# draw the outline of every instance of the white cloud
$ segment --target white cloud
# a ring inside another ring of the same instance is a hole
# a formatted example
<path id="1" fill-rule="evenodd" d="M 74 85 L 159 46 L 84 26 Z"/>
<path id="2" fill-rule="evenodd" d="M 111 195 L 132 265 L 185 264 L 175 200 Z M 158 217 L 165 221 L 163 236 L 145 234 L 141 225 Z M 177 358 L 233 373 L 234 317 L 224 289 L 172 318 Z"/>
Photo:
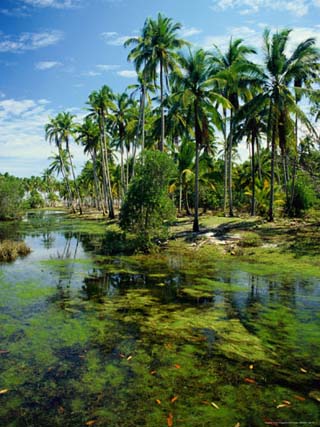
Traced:
<path id="1" fill-rule="evenodd" d="M 184 27 L 186 26 L 182 27 L 180 33 L 182 38 L 183 37 L 190 37 L 194 35 L 200 34 L 203 31 L 194 27 Z"/>
<path id="2" fill-rule="evenodd" d="M 42 8 L 49 7 L 59 9 L 66 9 L 73 8 L 79 5 L 80 4 L 80 0 L 21 0 L 24 4 L 35 7 L 44 7 Z"/>
<path id="3" fill-rule="evenodd" d="M 245 14 L 258 13 L 262 9 L 289 12 L 299 17 L 303 16 L 307 14 L 309 10 L 310 2 L 309 0 L 265 0 L 213 0 L 213 6 L 211 7 L 213 10 L 217 10 L 224 11 L 228 9 L 233 9 L 237 10 L 241 14 Z M 318 3 L 320 0 L 313 0 L 314 4 Z"/>
<path id="4" fill-rule="evenodd" d="M 101 74 L 101 72 L 93 71 L 89 71 L 85 73 L 83 73 L 83 76 L 89 77 L 93 77 L 100 76 Z"/>
<path id="5" fill-rule="evenodd" d="M 104 72 L 112 71 L 116 70 L 120 67 L 119 65 L 105 64 L 98 64 L 100 65 L 96 65 L 96 68 L 101 71 Z"/>
<path id="6" fill-rule="evenodd" d="M 19 100 L 13 99 L 0 99 L 0 172 L 6 172 L 7 171 L 18 176 L 29 176 L 39 174 L 49 163 L 47 159 L 55 151 L 55 147 L 50 145 L 45 139 L 44 125 L 49 121 L 50 117 L 54 117 L 57 113 L 50 106 L 50 102 L 45 99 L 36 100 L 30 99 Z M 72 151 L 75 162 L 78 166 L 83 163 L 84 158 L 82 148 L 72 144 Z"/>
<path id="7" fill-rule="evenodd" d="M 34 50 L 56 44 L 63 38 L 63 33 L 59 31 L 53 31 L 49 31 L 36 33 L 23 33 L 17 36 L 12 36 L 0 34 L 0 52 L 10 52 L 14 53 L 21 52 L 29 50 Z"/>
<path id="8" fill-rule="evenodd" d="M 117 74 L 122 77 L 127 78 L 136 78 L 137 76 L 136 72 L 132 70 L 120 70 L 122 71 L 118 71 Z"/>
<path id="9" fill-rule="evenodd" d="M 62 65 L 60 62 L 54 61 L 41 61 L 35 64 L 35 68 L 42 71 L 47 70 L 58 67 Z"/>
<path id="10" fill-rule="evenodd" d="M 104 32 L 100 34 L 102 35 L 101 36 L 108 45 L 119 46 L 123 46 L 123 45 L 125 42 L 130 36 L 122 36 L 117 33 L 118 32 Z"/>

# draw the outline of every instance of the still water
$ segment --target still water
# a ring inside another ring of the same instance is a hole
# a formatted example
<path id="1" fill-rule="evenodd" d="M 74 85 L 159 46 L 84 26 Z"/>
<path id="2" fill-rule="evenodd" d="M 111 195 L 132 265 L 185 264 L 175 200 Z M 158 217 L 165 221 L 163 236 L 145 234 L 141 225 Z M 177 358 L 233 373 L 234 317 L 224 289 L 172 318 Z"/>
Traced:
<path id="1" fill-rule="evenodd" d="M 0 237 L 23 238 L 33 251 L 30 255 L 11 264 L 2 264 L 0 275 L 0 426 L 43 427 L 55 426 L 156 427 L 176 426 L 187 427 L 248 427 L 291 424 L 320 426 L 320 281 L 303 275 L 250 274 L 243 265 L 212 258 L 199 260 L 193 253 L 170 252 L 154 256 L 108 257 L 101 255 L 101 246 L 106 245 L 103 222 L 69 220 L 61 212 L 43 212 L 28 215 L 22 223 L 0 226 Z"/>

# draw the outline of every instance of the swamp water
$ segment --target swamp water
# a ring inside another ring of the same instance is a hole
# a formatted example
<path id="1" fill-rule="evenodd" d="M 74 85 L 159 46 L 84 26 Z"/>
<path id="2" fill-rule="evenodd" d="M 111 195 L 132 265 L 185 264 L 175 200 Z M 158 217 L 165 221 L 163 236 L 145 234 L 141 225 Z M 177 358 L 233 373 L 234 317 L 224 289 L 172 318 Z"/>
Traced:
<path id="1" fill-rule="evenodd" d="M 182 254 L 175 251 L 154 256 L 120 257 L 103 257 L 98 250 L 104 237 L 104 222 L 70 220 L 57 211 L 30 215 L 19 225 L 1 225 L 0 236 L 12 238 L 21 236 L 32 249 L 31 255 L 0 268 L 0 426 L 47 427 L 55 426 L 156 427 L 176 426 L 189 427 L 248 427 L 290 424 L 320 425 L 320 280 L 303 274 L 284 275 L 261 271 L 258 264 L 248 265 L 211 258 L 198 259 L 191 250 Z"/>

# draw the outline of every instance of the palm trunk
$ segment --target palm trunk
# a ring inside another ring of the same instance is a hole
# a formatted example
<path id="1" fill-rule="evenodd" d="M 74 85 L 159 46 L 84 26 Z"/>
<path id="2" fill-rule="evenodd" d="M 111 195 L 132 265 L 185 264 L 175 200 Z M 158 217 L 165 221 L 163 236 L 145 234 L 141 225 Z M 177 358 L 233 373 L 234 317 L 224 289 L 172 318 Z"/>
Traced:
<path id="1" fill-rule="evenodd" d="M 297 170 L 298 154 L 298 118 L 296 114 L 295 121 L 295 149 L 293 163 L 293 168 L 292 177 L 291 188 L 290 201 L 289 208 L 289 212 L 292 212 L 295 192 L 295 187 Z"/>
<path id="2" fill-rule="evenodd" d="M 251 173 L 252 187 L 251 206 L 251 216 L 255 216 L 255 137 L 254 132 L 252 132 L 251 139 Z"/>
<path id="3" fill-rule="evenodd" d="M 230 116 L 230 128 L 228 142 L 228 168 L 227 166 L 228 174 L 228 191 L 229 211 L 229 216 L 232 217 L 234 216 L 233 209 L 233 204 L 232 183 L 232 156 L 233 136 L 233 114 L 231 109 Z"/>
<path id="4" fill-rule="evenodd" d="M 107 187 L 108 197 L 109 217 L 110 219 L 114 219 L 115 217 L 113 205 L 113 201 L 111 185 L 110 174 L 109 166 L 108 151 L 107 147 L 105 129 L 105 125 L 103 121 L 103 142 L 105 154 L 106 169 Z"/>
<path id="5" fill-rule="evenodd" d="M 102 171 L 103 178 L 102 182 L 103 186 L 103 200 L 104 198 L 102 205 L 103 215 L 106 215 L 107 211 L 108 199 L 107 180 L 106 163 L 105 155 L 104 140 L 103 131 L 104 133 L 104 128 L 101 121 L 105 119 L 100 117 L 99 123 L 100 133 L 100 144 Z"/>
<path id="6" fill-rule="evenodd" d="M 226 131 L 226 112 L 227 111 L 223 110 L 224 120 L 223 128 L 224 144 L 224 193 L 223 206 L 223 210 L 224 216 L 227 216 L 227 195 L 228 175 L 228 169 L 227 165 L 228 165 L 227 161 L 228 157 L 227 140 Z"/>
<path id="7" fill-rule="evenodd" d="M 79 208 L 80 215 L 82 215 L 82 199 L 81 197 L 79 188 L 77 184 L 75 175 L 74 168 L 70 151 L 69 146 L 69 142 L 67 137 L 66 142 L 66 146 L 70 163 L 72 175 L 74 182 L 75 190 L 77 195 Z"/>
<path id="8" fill-rule="evenodd" d="M 182 192 L 183 188 L 182 181 L 182 174 L 180 174 L 179 181 L 179 206 L 178 211 L 180 215 L 182 212 Z"/>
<path id="9" fill-rule="evenodd" d="M 194 213 L 193 232 L 199 232 L 199 214 L 198 210 L 199 206 L 199 152 L 201 141 L 201 130 L 198 121 L 198 106 L 196 100 L 194 103 L 195 126 L 195 140 L 196 138 L 195 145 L 196 152 L 195 165 L 195 186 Z"/>
<path id="10" fill-rule="evenodd" d="M 120 196 L 121 200 L 121 204 L 122 204 L 124 197 L 124 190 L 125 186 L 124 179 L 124 151 L 123 142 L 122 139 L 120 143 L 121 147 L 121 160 L 120 158 L 121 166 L 120 164 L 121 170 L 121 179 L 120 177 L 121 183 Z"/>
<path id="11" fill-rule="evenodd" d="M 66 184 L 68 196 L 68 202 L 69 206 L 71 206 L 73 214 L 74 213 L 76 212 L 74 207 L 73 202 L 72 192 L 70 187 L 70 183 L 69 183 L 67 171 L 63 161 L 63 158 L 60 146 L 58 148 L 61 165 L 61 172 L 64 180 Z"/>
<path id="12" fill-rule="evenodd" d="M 96 156 L 96 152 L 95 148 L 94 148 L 91 153 L 93 165 L 94 182 L 95 190 L 95 194 L 96 206 L 95 206 L 99 211 L 100 209 L 100 201 L 101 197 L 99 189 L 99 184 L 97 174 L 97 167 Z"/>
<path id="13" fill-rule="evenodd" d="M 164 109 L 163 102 L 164 98 L 163 93 L 163 65 L 161 60 L 160 63 L 160 92 L 161 112 L 161 138 L 159 146 L 159 149 L 162 153 L 164 149 L 165 130 L 165 126 Z"/>
<path id="14" fill-rule="evenodd" d="M 274 219 L 274 191 L 275 171 L 275 153 L 276 133 L 276 125 L 274 122 L 272 129 L 271 153 L 271 160 L 270 189 L 270 197 L 269 204 L 268 221 L 273 223 Z"/>

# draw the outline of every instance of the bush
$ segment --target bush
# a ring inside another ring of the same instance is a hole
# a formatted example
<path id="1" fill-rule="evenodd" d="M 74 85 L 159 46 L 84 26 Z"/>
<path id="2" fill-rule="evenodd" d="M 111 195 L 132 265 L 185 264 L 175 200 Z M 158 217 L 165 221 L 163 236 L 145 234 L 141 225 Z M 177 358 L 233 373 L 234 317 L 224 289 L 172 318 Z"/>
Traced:
<path id="1" fill-rule="evenodd" d="M 120 227 L 127 232 L 132 232 L 136 234 L 138 241 L 141 241 L 146 250 L 155 239 L 165 237 L 168 223 L 168 221 L 173 220 L 175 216 L 175 208 L 173 202 L 170 198 L 168 192 L 169 181 L 176 172 L 175 166 L 173 162 L 167 154 L 156 151 L 147 151 L 143 155 L 137 165 L 136 173 L 130 185 L 120 212 Z"/>
<path id="2" fill-rule="evenodd" d="M 13 261 L 19 256 L 24 256 L 28 255 L 31 251 L 29 247 L 23 242 L 18 242 L 9 240 L 5 240 L 2 242 L 0 242 L 0 261 L 4 262 L 8 262 Z"/>
<path id="3" fill-rule="evenodd" d="M 24 190 L 21 182 L 19 179 L 6 174 L 1 176 L 0 177 L 0 220 L 9 220 L 18 218 L 22 215 L 23 211 L 22 206 L 22 199 L 24 194 Z"/>
<path id="4" fill-rule="evenodd" d="M 317 201 L 316 193 L 312 185 L 309 177 L 302 173 L 297 176 L 297 179 L 295 185 L 293 201 L 291 210 L 290 215 L 294 217 L 301 217 L 307 210 L 316 205 Z"/>
<path id="5" fill-rule="evenodd" d="M 41 208 L 45 206 L 45 202 L 43 198 L 39 192 L 37 190 L 33 189 L 30 193 L 30 195 L 27 200 L 27 204 L 28 208 L 34 209 Z"/>

